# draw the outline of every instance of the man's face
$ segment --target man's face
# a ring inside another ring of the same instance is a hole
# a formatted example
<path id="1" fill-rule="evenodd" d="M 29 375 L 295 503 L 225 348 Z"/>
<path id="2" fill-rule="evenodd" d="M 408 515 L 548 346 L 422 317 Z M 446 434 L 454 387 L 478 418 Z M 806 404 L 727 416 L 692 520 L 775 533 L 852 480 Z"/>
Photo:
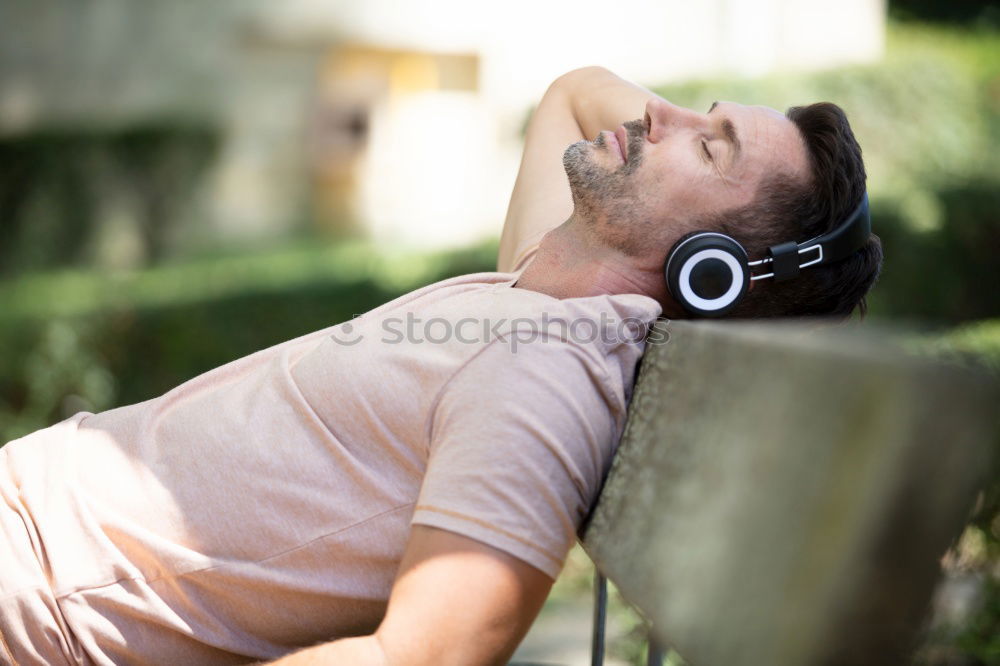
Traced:
<path id="1" fill-rule="evenodd" d="M 780 171 L 806 179 L 808 171 L 807 151 L 796 126 L 779 112 L 766 107 L 717 101 L 707 113 L 699 113 L 654 97 L 647 103 L 645 119 L 630 121 L 616 129 L 603 131 L 593 142 L 582 141 L 569 146 L 563 157 L 570 184 L 576 215 L 591 223 L 605 243 L 635 257 L 655 251 L 663 255 L 676 238 L 694 229 L 698 221 L 751 203 L 764 176 Z"/>

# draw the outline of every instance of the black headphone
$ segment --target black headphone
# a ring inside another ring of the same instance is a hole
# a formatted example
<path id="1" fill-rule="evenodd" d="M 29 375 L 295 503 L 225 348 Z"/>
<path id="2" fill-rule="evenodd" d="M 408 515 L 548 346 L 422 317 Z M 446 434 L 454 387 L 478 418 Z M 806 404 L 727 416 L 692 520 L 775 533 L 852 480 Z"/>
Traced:
<path id="1" fill-rule="evenodd" d="M 831 232 L 800 243 L 790 241 L 770 247 L 765 258 L 750 262 L 743 246 L 731 237 L 718 232 L 696 231 L 681 237 L 673 246 L 667 257 L 665 268 L 666 282 L 671 295 L 688 313 L 706 317 L 722 316 L 732 310 L 744 297 L 751 281 L 772 277 L 778 282 L 796 277 L 802 268 L 833 263 L 846 258 L 866 244 L 871 232 L 871 226 L 867 192 L 859 205 L 847 219 Z M 750 267 L 770 264 L 770 273 L 751 276 Z M 806 253 L 815 253 L 801 264 L 798 256 Z"/>

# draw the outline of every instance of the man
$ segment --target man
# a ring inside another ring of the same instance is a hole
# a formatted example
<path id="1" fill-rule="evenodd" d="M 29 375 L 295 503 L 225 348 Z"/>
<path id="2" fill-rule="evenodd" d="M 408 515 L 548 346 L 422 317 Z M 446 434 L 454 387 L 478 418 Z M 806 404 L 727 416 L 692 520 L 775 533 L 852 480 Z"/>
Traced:
<path id="1" fill-rule="evenodd" d="M 504 664 L 533 621 L 604 479 L 620 434 L 646 327 L 661 314 L 682 315 L 664 284 L 664 259 L 677 239 L 696 228 L 726 231 L 757 255 L 774 242 L 809 238 L 832 228 L 859 203 L 865 179 L 859 148 L 842 113 L 831 104 L 795 109 L 786 116 L 769 109 L 720 101 L 708 113 L 682 109 L 598 67 L 569 72 L 550 86 L 532 119 L 503 234 L 497 273 L 465 276 L 426 287 L 344 324 L 277 345 L 204 374 L 153 400 L 95 415 L 83 413 L 0 448 L 0 656 L 13 663 L 234 663 L 282 657 L 285 664 Z M 799 280 L 756 285 L 735 315 L 851 314 L 875 280 L 882 255 L 875 239 L 842 263 L 804 271 Z"/>

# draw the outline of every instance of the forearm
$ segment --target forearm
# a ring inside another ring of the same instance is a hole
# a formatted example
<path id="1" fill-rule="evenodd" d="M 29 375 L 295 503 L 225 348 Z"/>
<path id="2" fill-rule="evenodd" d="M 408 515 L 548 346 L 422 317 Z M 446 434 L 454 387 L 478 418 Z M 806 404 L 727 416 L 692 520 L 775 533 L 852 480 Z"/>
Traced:
<path id="1" fill-rule="evenodd" d="M 349 664 L 353 666 L 387 666 L 388 662 L 379 642 L 374 635 L 343 639 L 320 645 L 296 652 L 271 663 L 275 666 L 337 666 L 343 664 Z"/>
<path id="2" fill-rule="evenodd" d="M 612 131 L 626 121 L 644 118 L 645 103 L 655 95 L 650 91 L 636 84 L 621 78 L 603 67 L 592 66 L 574 70 L 560 77 L 560 83 L 564 94 L 568 96 L 576 120 L 587 139 L 592 141 L 602 129 Z"/>

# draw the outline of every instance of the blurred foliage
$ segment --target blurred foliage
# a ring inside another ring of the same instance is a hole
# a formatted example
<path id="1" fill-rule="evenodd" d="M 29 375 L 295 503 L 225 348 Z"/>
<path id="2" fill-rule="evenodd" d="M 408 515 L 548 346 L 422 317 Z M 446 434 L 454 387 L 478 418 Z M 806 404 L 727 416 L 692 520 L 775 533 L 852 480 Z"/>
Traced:
<path id="1" fill-rule="evenodd" d="M 954 640 L 957 653 L 978 661 L 987 666 L 1000 664 L 1000 581 L 988 578 L 984 583 L 983 595 L 984 599 L 982 606 L 955 635 Z"/>
<path id="2" fill-rule="evenodd" d="M 0 442 L 36 430 L 81 410 L 97 411 L 114 407 L 117 389 L 113 374 L 97 343 L 95 321 L 72 322 L 63 320 L 55 320 L 32 326 L 13 326 L 0 329 L 0 344 L 4 350 L 18 350 L 18 354 L 4 354 L 0 359 Z"/>
<path id="3" fill-rule="evenodd" d="M 1000 319 L 974 322 L 960 326 L 942 335 L 914 335 L 906 341 L 907 347 L 916 352 L 951 359 L 961 364 L 984 368 L 1000 377 Z"/>
<path id="4" fill-rule="evenodd" d="M 890 0 L 888 4 L 890 17 L 898 21 L 911 21 L 915 20 L 941 22 L 971 26 L 983 29 L 1000 29 L 1000 9 L 995 2 L 980 0 Z"/>
<path id="5" fill-rule="evenodd" d="M 975 580 L 978 591 L 967 614 L 955 624 L 939 618 L 928 627 L 925 640 L 915 655 L 914 666 L 1000 665 L 1000 449 L 995 454 L 988 485 L 980 491 L 971 517 L 960 537 L 945 556 L 943 566 L 946 582 L 962 578 Z M 942 335 L 910 335 L 904 344 L 913 352 L 951 360 L 962 365 L 983 369 L 1000 379 L 1000 318 L 962 325 Z"/>
<path id="6" fill-rule="evenodd" d="M 207 125 L 175 120 L 166 120 L 113 129 L 94 127 L 44 129 L 28 134 L 0 137 L 0 275 L 41 268 L 79 264 L 92 258 L 93 245 L 103 223 L 118 212 L 114 208 L 130 210 L 142 242 L 143 260 L 156 261 L 166 253 L 177 226 L 219 147 L 218 131 Z"/>

